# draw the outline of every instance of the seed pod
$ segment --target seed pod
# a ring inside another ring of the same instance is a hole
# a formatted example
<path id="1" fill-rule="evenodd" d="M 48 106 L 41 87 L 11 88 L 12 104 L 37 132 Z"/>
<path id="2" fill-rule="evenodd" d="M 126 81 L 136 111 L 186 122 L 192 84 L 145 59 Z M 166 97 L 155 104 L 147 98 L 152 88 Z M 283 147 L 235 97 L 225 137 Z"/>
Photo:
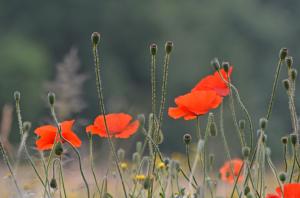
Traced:
<path id="1" fill-rule="evenodd" d="M 286 63 L 289 69 L 290 68 L 291 68 L 293 64 L 293 57 L 289 56 L 288 55 L 285 59 Z"/>
<path id="2" fill-rule="evenodd" d="M 190 144 L 192 139 L 191 135 L 187 133 L 188 134 L 186 134 L 183 136 L 183 140 L 186 145 Z"/>
<path id="3" fill-rule="evenodd" d="M 167 54 L 170 54 L 173 48 L 173 42 L 171 41 L 167 41 L 165 45 L 165 50 Z"/>
<path id="4" fill-rule="evenodd" d="M 50 182 L 50 186 L 52 189 L 56 189 L 57 187 L 57 182 L 55 178 L 52 178 Z"/>
<path id="5" fill-rule="evenodd" d="M 290 88 L 290 83 L 288 79 L 286 79 L 282 81 L 283 84 L 285 89 L 288 91 Z"/>
<path id="6" fill-rule="evenodd" d="M 294 134 L 290 134 L 291 143 L 295 146 L 298 142 L 298 135 L 293 133 Z"/>
<path id="7" fill-rule="evenodd" d="M 96 46 L 99 44 L 100 40 L 100 34 L 97 32 L 93 32 L 91 36 L 91 40 L 93 45 Z"/>
<path id="8" fill-rule="evenodd" d="M 244 158 L 248 158 L 250 154 L 250 148 L 246 146 L 242 148 L 242 153 L 244 157 Z"/>
<path id="9" fill-rule="evenodd" d="M 152 56 L 153 54 L 153 56 L 157 54 L 157 49 L 158 49 L 156 44 L 154 43 L 150 45 L 150 52 Z"/>
<path id="10" fill-rule="evenodd" d="M 282 172 L 279 174 L 279 178 L 282 183 L 283 183 L 287 180 L 286 179 L 287 176 L 285 172 Z"/>
<path id="11" fill-rule="evenodd" d="M 294 82 L 296 80 L 297 76 L 297 70 L 293 68 L 293 70 L 292 68 L 290 72 L 291 76 L 291 78 Z"/>
<path id="12" fill-rule="evenodd" d="M 268 121 L 266 118 L 260 118 L 259 123 L 261 129 L 264 130 L 266 129 Z"/>
<path id="13" fill-rule="evenodd" d="M 151 177 L 146 177 L 144 181 L 144 182 L 143 186 L 145 190 L 149 189 L 149 187 L 150 187 L 153 180 Z"/>
<path id="14" fill-rule="evenodd" d="M 287 144 L 288 142 L 288 137 L 285 136 L 281 138 L 281 142 L 284 144 Z"/>
<path id="15" fill-rule="evenodd" d="M 279 56 L 280 60 L 284 60 L 288 54 L 288 49 L 286 48 L 282 48 L 279 53 Z"/>

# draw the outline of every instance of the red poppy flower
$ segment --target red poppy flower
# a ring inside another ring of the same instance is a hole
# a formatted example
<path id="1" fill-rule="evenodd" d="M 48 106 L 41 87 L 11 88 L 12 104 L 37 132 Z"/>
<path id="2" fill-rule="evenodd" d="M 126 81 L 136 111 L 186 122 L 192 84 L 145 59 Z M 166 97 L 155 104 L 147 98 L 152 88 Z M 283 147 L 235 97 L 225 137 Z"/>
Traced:
<path id="1" fill-rule="evenodd" d="M 200 90 L 202 91 L 197 91 L 191 92 L 181 96 L 177 97 L 175 100 L 177 107 L 171 107 L 168 112 L 169 116 L 175 119 L 181 118 L 182 117 L 186 120 L 188 120 L 195 119 L 197 116 L 205 114 L 211 110 L 217 108 L 221 103 L 223 99 L 222 97 L 218 95 L 215 91 L 208 91 Z"/>
<path id="2" fill-rule="evenodd" d="M 220 96 L 226 96 L 228 95 L 230 90 L 229 89 L 227 83 L 224 82 L 217 71 L 212 75 L 209 75 L 204 78 L 198 82 L 196 86 L 192 89 L 192 91 L 207 90 L 213 90 L 217 92 Z M 223 68 L 222 70 L 221 68 L 220 72 L 224 80 L 228 81 L 227 75 Z M 232 72 L 233 67 L 231 65 L 230 69 L 229 67 L 228 76 L 230 76 Z"/>
<path id="3" fill-rule="evenodd" d="M 62 140 L 61 140 L 59 136 L 57 127 L 50 125 L 45 125 L 35 129 L 34 133 L 39 136 L 39 138 L 36 142 L 36 146 L 38 150 L 47 150 L 52 149 L 53 145 L 55 141 L 60 141 L 63 143 L 66 141 Z M 72 127 L 75 121 L 76 120 L 72 120 L 68 121 L 65 121 L 61 123 L 61 132 L 63 137 L 75 147 L 80 147 L 81 145 L 81 141 L 77 136 L 72 130 Z"/>
<path id="4" fill-rule="evenodd" d="M 108 129 L 112 137 L 119 138 L 127 138 L 134 134 L 138 129 L 140 124 L 138 120 L 132 121 L 132 117 L 130 115 L 123 113 L 111 113 L 113 114 L 108 114 L 105 116 L 107 123 Z M 96 118 L 93 125 L 90 125 L 86 127 L 86 132 L 90 132 L 93 134 L 97 134 L 101 137 L 108 137 L 107 134 L 105 127 L 103 114 L 96 117 Z"/>
<path id="5" fill-rule="evenodd" d="M 243 161 L 240 159 L 234 159 L 230 161 L 228 161 L 221 167 L 219 171 L 221 175 L 221 180 L 233 184 L 235 180 L 234 179 L 238 176 L 239 172 L 243 165 Z M 238 181 L 238 182 L 242 182 L 243 178 L 242 175 L 240 175 Z M 232 172 L 231 168 L 232 166 L 234 176 L 233 177 Z"/>
<path id="6" fill-rule="evenodd" d="M 282 196 L 282 193 L 279 186 L 278 188 L 277 186 L 276 190 L 277 194 L 267 194 L 266 198 L 295 198 L 299 198 L 300 196 L 300 184 L 298 183 L 292 183 L 290 184 L 284 184 L 283 188 L 283 192 L 284 196 Z"/>

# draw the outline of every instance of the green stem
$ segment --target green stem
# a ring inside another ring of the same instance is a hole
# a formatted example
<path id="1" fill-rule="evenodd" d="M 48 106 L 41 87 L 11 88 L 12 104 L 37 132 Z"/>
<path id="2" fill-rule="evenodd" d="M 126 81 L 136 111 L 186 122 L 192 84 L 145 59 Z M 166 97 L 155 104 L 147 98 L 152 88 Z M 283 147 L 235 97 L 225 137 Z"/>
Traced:
<path id="1" fill-rule="evenodd" d="M 198 185 L 198 184 L 193 174 L 190 161 L 189 146 L 190 145 L 186 144 L 186 154 L 188 165 L 189 170 L 194 182 L 196 185 L 197 187 Z"/>
<path id="2" fill-rule="evenodd" d="M 156 114 L 156 55 L 151 55 L 151 79 L 152 95 L 152 112 L 155 116 Z"/>
<path id="3" fill-rule="evenodd" d="M 123 176 L 120 169 L 119 165 L 119 161 L 112 139 L 110 132 L 108 128 L 106 117 L 106 115 L 104 103 L 103 89 L 102 84 L 101 77 L 100 64 L 99 60 L 98 51 L 97 45 L 93 45 L 93 50 L 95 66 L 96 82 L 98 96 L 99 102 L 100 110 L 103 116 L 105 128 L 108 138 L 107 138 L 112 152 L 114 157 L 114 158 L 118 173 L 120 177 L 125 198 L 128 198 L 127 193 L 124 181 Z"/>
<path id="4" fill-rule="evenodd" d="M 88 134 L 90 147 L 90 157 L 91 169 L 93 176 L 96 186 L 97 190 L 99 194 L 100 197 L 101 195 L 100 189 L 99 187 L 97 178 L 95 173 L 94 166 L 93 150 L 93 145 L 92 134 Z"/>
<path id="5" fill-rule="evenodd" d="M 67 196 L 66 192 L 64 179 L 63 172 L 62 162 L 62 158 L 60 156 L 59 165 L 60 165 L 59 168 L 60 176 L 63 190 L 64 196 L 66 198 L 67 198 Z"/>

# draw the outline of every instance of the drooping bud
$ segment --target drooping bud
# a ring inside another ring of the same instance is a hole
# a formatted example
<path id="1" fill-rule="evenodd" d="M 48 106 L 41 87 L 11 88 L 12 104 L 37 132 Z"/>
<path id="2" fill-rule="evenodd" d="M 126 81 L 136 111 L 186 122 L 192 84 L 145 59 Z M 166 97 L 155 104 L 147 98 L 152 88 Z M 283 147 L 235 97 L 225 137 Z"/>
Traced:
<path id="1" fill-rule="evenodd" d="M 250 187 L 248 186 L 247 185 L 244 189 L 244 195 L 247 195 L 250 191 Z"/>
<path id="2" fill-rule="evenodd" d="M 149 189 L 153 181 L 153 178 L 149 176 L 147 176 L 144 181 L 144 182 L 143 186 L 145 190 Z"/>
<path id="3" fill-rule="evenodd" d="M 19 102 L 20 100 L 21 95 L 19 91 L 15 91 L 14 93 L 14 97 L 15 101 Z"/>
<path id="4" fill-rule="evenodd" d="M 291 68 L 293 64 L 293 57 L 289 56 L 288 55 L 285 59 L 286 63 L 289 69 L 290 68 Z"/>
<path id="5" fill-rule="evenodd" d="M 288 142 L 288 137 L 285 136 L 281 138 L 281 142 L 284 144 L 287 144 Z"/>
<path id="6" fill-rule="evenodd" d="M 96 32 L 93 32 L 91 36 L 91 39 L 93 46 L 97 46 L 99 44 L 100 40 L 100 33 Z"/>
<path id="7" fill-rule="evenodd" d="M 211 60 L 211 64 L 216 71 L 219 71 L 220 69 L 220 64 L 218 58 L 215 58 Z"/>
<path id="8" fill-rule="evenodd" d="M 57 187 L 57 182 L 55 178 L 52 178 L 50 182 L 50 186 L 52 189 L 56 189 Z"/>
<path id="9" fill-rule="evenodd" d="M 153 54 L 153 56 L 157 54 L 158 47 L 156 47 L 158 46 L 154 43 L 150 45 L 150 52 L 152 56 Z"/>
<path id="10" fill-rule="evenodd" d="M 291 135 L 290 133 L 290 137 L 291 143 L 295 146 L 298 142 L 298 135 L 293 133 Z"/>
<path id="11" fill-rule="evenodd" d="M 290 83 L 288 79 L 286 79 L 282 81 L 283 84 L 285 89 L 288 91 L 290 88 Z"/>
<path id="12" fill-rule="evenodd" d="M 223 68 L 226 73 L 228 73 L 230 65 L 229 62 L 223 62 L 222 65 Z"/>
<path id="13" fill-rule="evenodd" d="M 173 48 L 173 42 L 171 41 L 167 41 L 165 45 L 165 50 L 167 54 L 170 54 Z"/>
<path id="14" fill-rule="evenodd" d="M 283 60 L 285 59 L 288 54 L 288 49 L 286 48 L 282 48 L 280 51 L 279 56 L 280 60 L 284 61 Z"/>
<path id="15" fill-rule="evenodd" d="M 140 123 L 140 127 L 141 125 L 143 127 L 145 123 L 145 115 L 144 114 L 139 114 L 137 117 L 137 121 L 138 119 Z"/>
<path id="16" fill-rule="evenodd" d="M 49 92 L 48 95 L 48 100 L 50 105 L 53 106 L 55 102 L 55 94 L 53 92 Z"/>
<path id="17" fill-rule="evenodd" d="M 266 129 L 268 121 L 266 118 L 260 118 L 259 123 L 261 129 L 264 130 Z"/>
<path id="18" fill-rule="evenodd" d="M 63 152 L 63 147 L 61 142 L 57 142 L 57 144 L 55 146 L 54 151 L 56 155 L 60 156 Z"/>
<path id="19" fill-rule="evenodd" d="M 183 139 L 184 143 L 187 145 L 191 143 L 192 139 L 191 135 L 189 134 L 184 134 Z"/>
<path id="20" fill-rule="evenodd" d="M 31 122 L 27 121 L 26 120 L 23 124 L 23 128 L 24 132 L 28 132 L 31 128 Z"/>
<path id="21" fill-rule="evenodd" d="M 297 76 L 297 70 L 293 68 L 293 70 L 292 68 L 290 72 L 291 76 L 291 78 L 294 82 L 296 80 Z"/>
<path id="22" fill-rule="evenodd" d="M 246 121 L 244 120 L 239 120 L 239 127 L 242 131 L 243 130 L 245 129 Z"/>
<path id="23" fill-rule="evenodd" d="M 242 148 L 242 154 L 244 158 L 248 158 L 250 154 L 250 148 L 246 146 Z"/>
<path id="24" fill-rule="evenodd" d="M 287 176 L 285 172 L 282 172 L 279 174 L 279 178 L 282 183 L 283 183 L 287 180 L 286 179 Z"/>
<path id="25" fill-rule="evenodd" d="M 125 150 L 121 148 L 119 148 L 117 152 L 118 159 L 121 161 L 124 161 L 125 157 Z"/>

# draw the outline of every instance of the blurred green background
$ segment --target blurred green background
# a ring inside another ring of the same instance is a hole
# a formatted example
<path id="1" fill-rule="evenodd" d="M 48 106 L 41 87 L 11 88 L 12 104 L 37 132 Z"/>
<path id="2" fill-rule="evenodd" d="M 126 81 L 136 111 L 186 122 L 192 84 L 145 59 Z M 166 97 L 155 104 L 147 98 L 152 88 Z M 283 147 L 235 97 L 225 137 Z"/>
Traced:
<path id="1" fill-rule="evenodd" d="M 100 56 L 103 69 L 103 77 L 106 105 L 109 112 L 125 111 L 133 115 L 149 113 L 151 101 L 149 44 L 155 42 L 159 45 L 158 67 L 162 67 L 165 41 L 170 40 L 174 42 L 174 50 L 171 58 L 168 89 L 167 106 L 174 106 L 173 98 L 188 91 L 205 75 L 213 73 L 209 63 L 212 58 L 217 57 L 222 61 L 230 61 L 234 66 L 233 81 L 239 89 L 241 96 L 254 118 L 256 128 L 260 117 L 264 116 L 266 112 L 279 51 L 281 47 L 288 47 L 291 55 L 295 57 L 295 67 L 298 66 L 300 47 L 298 42 L 300 33 L 299 13 L 300 1 L 294 0 L 257 0 L 245 1 L 237 0 L 215 1 L 208 0 L 190 1 L 161 1 L 157 0 L 147 1 L 133 0 L 124 2 L 118 1 L 90 0 L 91 1 L 67 0 L 38 1 L 34 0 L 19 1 L 15 0 L 7 1 L 1 0 L 0 8 L 0 107 L 8 103 L 13 103 L 13 92 L 18 89 L 22 94 L 22 111 L 24 119 L 32 121 L 34 127 L 38 126 L 49 113 L 46 100 L 47 92 L 46 82 L 55 81 L 57 74 L 56 66 L 73 47 L 77 48 L 80 67 L 77 72 L 86 76 L 81 93 L 85 106 L 63 118 L 85 119 L 85 122 L 91 122 L 98 112 L 90 36 L 93 31 L 101 32 Z M 283 86 L 280 83 L 268 133 L 271 147 L 278 157 L 281 150 L 279 137 L 290 132 L 291 128 L 287 99 Z M 181 151 L 185 149 L 182 143 L 182 135 L 187 132 L 194 134 L 195 122 L 177 121 L 170 119 L 166 113 L 164 119 L 165 142 L 161 148 L 166 152 Z M 231 148 L 235 150 L 236 156 L 240 155 L 237 142 L 237 137 L 228 108 L 228 102 L 226 99 L 226 132 L 231 142 Z M 19 141 L 15 120 L 11 138 L 13 142 Z M 219 152 L 222 147 L 217 139 L 211 148 Z M 141 139 L 143 135 L 136 135 L 131 142 Z M 78 133 L 85 138 L 83 126 Z M 283 69 L 281 79 L 285 78 L 287 70 Z M 203 129 L 206 121 L 205 117 L 201 120 Z M 66 93 L 55 92 L 58 96 Z M 72 82 L 76 84 L 76 74 Z M 67 90 L 73 90 L 71 85 Z"/>

